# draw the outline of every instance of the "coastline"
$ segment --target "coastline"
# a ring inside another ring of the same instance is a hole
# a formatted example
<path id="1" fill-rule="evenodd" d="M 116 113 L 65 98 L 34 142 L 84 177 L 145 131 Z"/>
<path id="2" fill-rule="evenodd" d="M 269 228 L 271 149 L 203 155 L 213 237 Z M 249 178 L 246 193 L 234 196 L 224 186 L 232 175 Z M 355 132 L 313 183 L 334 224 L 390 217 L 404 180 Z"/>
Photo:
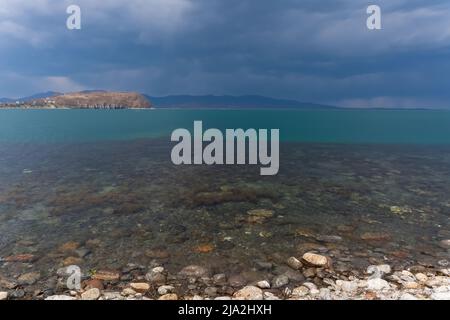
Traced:
<path id="1" fill-rule="evenodd" d="M 392 270 L 388 264 L 369 266 L 364 274 L 354 275 L 335 271 L 330 263 L 328 266 L 318 265 L 320 258 L 330 259 L 315 253 L 316 262 L 290 257 L 286 262 L 286 271 L 271 278 L 263 278 L 253 281 L 246 281 L 241 275 L 212 274 L 208 268 L 197 265 L 188 265 L 176 274 L 168 273 L 163 264 L 154 261 L 150 267 L 130 263 L 120 270 L 97 270 L 89 275 L 82 275 L 81 289 L 70 290 L 65 285 L 77 266 L 70 266 L 59 268 L 53 281 L 46 281 L 57 285 L 43 287 L 35 286 L 36 281 L 40 279 L 40 274 L 35 272 L 24 273 L 16 279 L 0 276 L 0 300 L 30 299 L 37 300 L 380 300 L 450 300 L 450 268 L 435 269 L 417 265 L 404 270 Z M 18 258 L 14 263 L 25 263 Z M 20 257 L 25 260 L 26 255 Z M 309 275 L 305 276 L 306 271 Z"/>

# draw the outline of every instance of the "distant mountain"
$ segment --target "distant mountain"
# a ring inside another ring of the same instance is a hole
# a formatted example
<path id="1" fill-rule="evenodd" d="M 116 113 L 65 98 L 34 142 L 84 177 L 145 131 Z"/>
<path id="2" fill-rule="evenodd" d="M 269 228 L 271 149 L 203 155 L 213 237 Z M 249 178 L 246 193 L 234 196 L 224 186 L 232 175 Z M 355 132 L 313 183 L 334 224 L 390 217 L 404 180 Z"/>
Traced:
<path id="1" fill-rule="evenodd" d="M 317 108 L 335 108 L 337 107 L 310 103 L 299 102 L 295 100 L 277 99 L 263 96 L 253 95 L 235 96 L 225 95 L 221 96 L 209 95 L 200 96 L 184 95 L 174 95 L 162 97 L 157 97 L 145 95 L 152 103 L 157 108 Z"/>
<path id="2" fill-rule="evenodd" d="M 7 98 L 0 98 L 0 103 L 10 103 L 14 101 L 14 100 Z"/>

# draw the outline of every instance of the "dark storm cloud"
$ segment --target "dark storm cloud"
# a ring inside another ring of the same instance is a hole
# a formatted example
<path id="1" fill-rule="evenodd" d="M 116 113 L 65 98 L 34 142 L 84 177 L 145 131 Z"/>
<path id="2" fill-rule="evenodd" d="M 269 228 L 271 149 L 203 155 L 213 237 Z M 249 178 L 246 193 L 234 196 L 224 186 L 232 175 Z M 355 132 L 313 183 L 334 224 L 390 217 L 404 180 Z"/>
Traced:
<path id="1" fill-rule="evenodd" d="M 450 5 L 449 1 L 381 0 L 376 2 L 383 10 L 383 31 L 369 31 L 366 27 L 366 7 L 373 2 L 358 0 L 306 0 L 302 1 L 248 0 L 107 0 L 103 1 L 3 0 L 0 7 L 0 96 L 19 96 L 43 90 L 71 91 L 86 88 L 100 88 L 116 90 L 136 90 L 154 95 L 180 94 L 256 94 L 351 106 L 428 106 L 443 107 L 450 106 L 450 94 L 447 89 L 450 83 Z M 65 27 L 65 7 L 75 2 L 82 8 L 82 31 L 68 31 Z"/>

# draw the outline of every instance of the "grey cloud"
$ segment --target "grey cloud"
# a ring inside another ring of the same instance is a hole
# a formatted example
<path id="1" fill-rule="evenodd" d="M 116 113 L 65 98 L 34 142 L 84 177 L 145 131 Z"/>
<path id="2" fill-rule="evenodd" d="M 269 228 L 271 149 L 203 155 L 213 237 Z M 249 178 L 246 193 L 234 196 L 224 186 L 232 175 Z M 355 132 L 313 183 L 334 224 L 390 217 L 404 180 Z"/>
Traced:
<path id="1" fill-rule="evenodd" d="M 132 0 L 76 1 L 82 8 L 83 30 L 71 32 L 65 29 L 65 7 L 73 1 L 39 0 L 3 0 L 0 4 L 0 69 L 4 71 L 0 78 L 0 96 L 32 93 L 41 87 L 40 83 L 72 89 L 83 88 L 97 88 L 119 90 L 137 90 L 154 95 L 177 94 L 258 94 L 317 102 L 354 105 L 361 104 L 373 105 L 377 103 L 389 106 L 398 103 L 402 105 L 430 102 L 438 106 L 450 105 L 450 95 L 445 88 L 449 86 L 450 6 L 449 1 L 383 0 L 376 1 L 383 9 L 383 31 L 369 32 L 365 26 L 366 16 L 365 9 L 371 2 L 360 0 L 321 1 L 221 0 Z M 7 74 L 19 74 L 24 83 L 8 81 Z M 48 79 L 60 79 L 54 84 Z M 45 90 L 56 90 L 51 86 Z"/>

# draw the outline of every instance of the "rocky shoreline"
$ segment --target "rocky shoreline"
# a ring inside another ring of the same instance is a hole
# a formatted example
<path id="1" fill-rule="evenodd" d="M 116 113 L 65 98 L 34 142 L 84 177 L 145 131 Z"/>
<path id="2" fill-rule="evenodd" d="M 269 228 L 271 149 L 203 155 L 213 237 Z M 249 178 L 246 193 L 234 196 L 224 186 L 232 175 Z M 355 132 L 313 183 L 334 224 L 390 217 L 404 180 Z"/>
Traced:
<path id="1" fill-rule="evenodd" d="M 87 274 L 82 274 L 81 290 L 67 290 L 67 280 L 70 275 L 71 265 L 57 270 L 57 276 L 47 282 L 48 286 L 44 288 L 38 288 L 34 286 L 40 278 L 40 272 L 31 272 L 19 275 L 15 278 L 8 278 L 0 274 L 0 300 L 15 300 L 19 299 L 34 300 L 348 300 L 450 300 L 450 268 L 439 268 L 417 265 L 404 270 L 394 270 L 387 264 L 371 265 L 361 274 L 357 272 L 336 272 L 330 257 L 313 252 L 306 252 L 301 258 L 290 257 L 272 278 L 250 281 L 242 275 L 212 274 L 208 268 L 196 265 L 187 266 L 177 273 L 171 274 L 155 260 L 149 267 L 130 263 L 121 270 L 92 270 Z M 27 255 L 4 258 L 5 263 L 27 263 L 32 267 L 32 257 Z M 266 268 L 273 269 L 274 265 L 267 265 Z"/>

